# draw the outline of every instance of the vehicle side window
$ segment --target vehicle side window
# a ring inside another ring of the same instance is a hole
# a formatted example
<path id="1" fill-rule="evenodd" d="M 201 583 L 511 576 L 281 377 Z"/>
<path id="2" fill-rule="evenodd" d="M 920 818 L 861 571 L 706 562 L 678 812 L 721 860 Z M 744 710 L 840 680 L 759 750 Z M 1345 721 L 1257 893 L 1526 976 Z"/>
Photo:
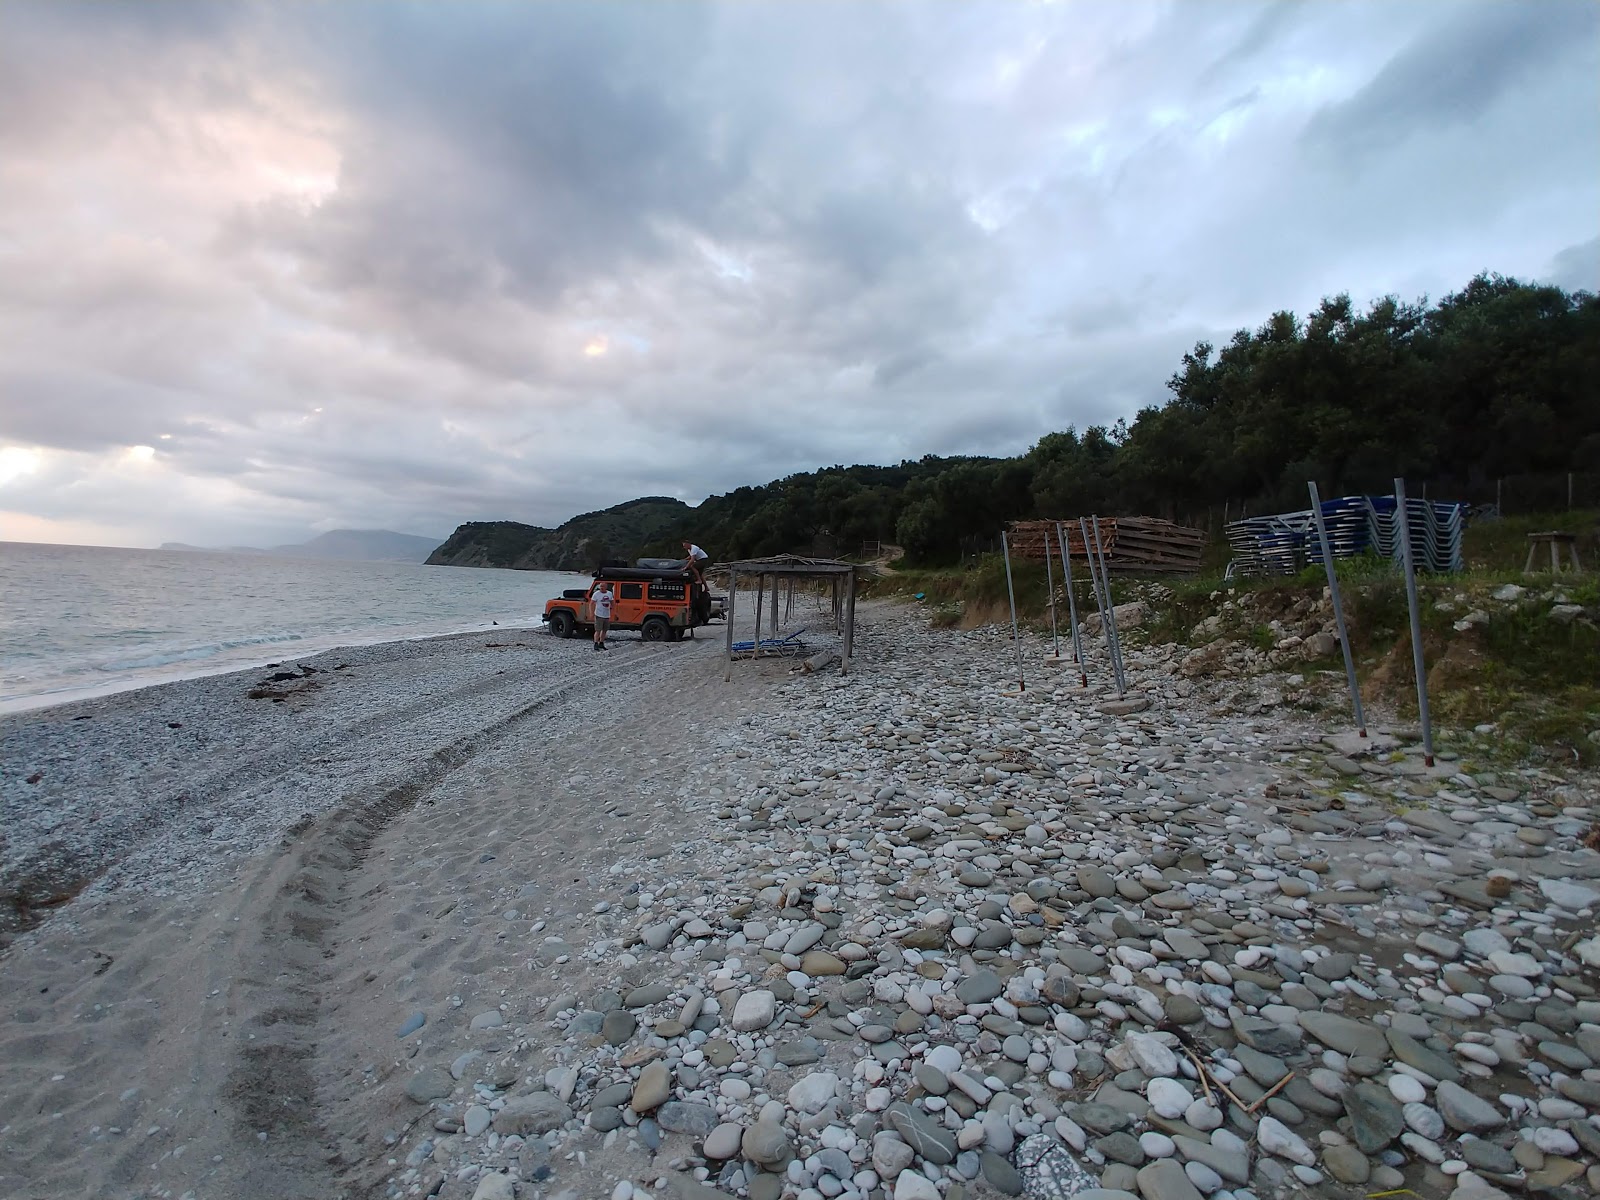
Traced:
<path id="1" fill-rule="evenodd" d="M 667 601 L 683 601 L 685 594 L 683 585 L 678 583 L 654 582 L 649 585 L 649 599 Z"/>
<path id="2" fill-rule="evenodd" d="M 631 584 L 623 583 L 620 590 L 621 599 L 626 600 L 637 600 L 641 598 L 641 589 L 642 585 L 635 583 Z"/>

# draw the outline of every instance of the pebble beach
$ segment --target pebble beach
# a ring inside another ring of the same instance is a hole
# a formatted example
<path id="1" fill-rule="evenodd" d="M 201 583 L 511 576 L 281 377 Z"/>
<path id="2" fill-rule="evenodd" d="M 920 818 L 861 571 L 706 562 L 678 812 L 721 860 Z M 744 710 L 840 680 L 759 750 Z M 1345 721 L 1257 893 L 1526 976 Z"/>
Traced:
<path id="1" fill-rule="evenodd" d="M 30 1196 L 702 1200 L 960 1200 L 1016 1194 L 1048 1200 L 1234 1200 L 1408 1192 L 1428 1200 L 1600 1194 L 1600 791 L 1577 769 L 1491 765 L 1492 730 L 1425 763 L 1414 730 L 1373 718 L 1372 737 L 1275 701 L 1271 678 L 1210 683 L 1180 675 L 1176 646 L 1125 647 L 1130 696 L 1118 699 L 1097 659 L 1087 687 L 1029 638 L 1027 688 L 1017 691 L 1009 630 L 932 630 L 913 608 L 863 604 L 852 674 L 802 672 L 781 658 L 740 663 L 724 685 L 721 639 L 647 646 L 623 634 L 606 657 L 532 629 L 374 646 L 4 718 L 3 877 L 14 915 L 0 959 L 0 1195 Z"/>

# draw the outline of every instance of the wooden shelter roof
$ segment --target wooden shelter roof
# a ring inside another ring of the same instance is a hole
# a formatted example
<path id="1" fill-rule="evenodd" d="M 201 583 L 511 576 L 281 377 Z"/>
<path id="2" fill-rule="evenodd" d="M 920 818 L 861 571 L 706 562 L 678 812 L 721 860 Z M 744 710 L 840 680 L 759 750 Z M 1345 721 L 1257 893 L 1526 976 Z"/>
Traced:
<path id="1" fill-rule="evenodd" d="M 863 565 L 835 559 L 810 558 L 788 554 L 762 558 L 720 562 L 713 565 L 713 570 L 729 570 L 747 574 L 806 576 L 822 576 L 852 574 L 861 570 Z"/>

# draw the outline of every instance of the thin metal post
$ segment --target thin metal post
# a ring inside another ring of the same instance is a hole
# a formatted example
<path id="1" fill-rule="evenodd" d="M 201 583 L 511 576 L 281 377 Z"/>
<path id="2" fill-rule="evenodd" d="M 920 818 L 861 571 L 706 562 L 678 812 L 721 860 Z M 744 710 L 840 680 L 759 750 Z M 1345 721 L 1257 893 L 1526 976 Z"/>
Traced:
<path id="1" fill-rule="evenodd" d="M 1089 531 L 1087 520 L 1080 517 L 1079 523 L 1086 550 L 1086 560 L 1090 575 L 1091 591 L 1094 597 L 1098 611 L 1102 618 L 1102 629 L 1107 635 L 1108 658 L 1110 655 L 1110 636 L 1104 596 L 1101 590 L 1098 572 Z M 1113 682 L 1117 680 L 1114 659 L 1112 664 Z"/>
<path id="2" fill-rule="evenodd" d="M 1080 668 L 1080 687 L 1087 687 L 1086 667 L 1082 647 L 1081 633 L 1077 614 L 1070 562 L 1070 549 L 1059 521 L 1055 525 L 1058 544 L 1063 561 L 1064 581 L 1069 603 L 1069 615 L 1075 660 Z"/>
<path id="3" fill-rule="evenodd" d="M 1016 651 L 1019 680 L 1019 691 L 1025 691 L 1025 681 L 1023 665 L 1023 656 L 1019 636 L 1008 542 L 1006 533 L 1002 531 L 1001 536 L 1010 605 L 1014 647 Z"/>
<path id="4" fill-rule="evenodd" d="M 1502 492 L 1503 478 L 1497 478 L 1496 485 L 1496 500 L 1495 505 L 1497 517 L 1504 517 L 1502 497 Z"/>
<path id="5" fill-rule="evenodd" d="M 1050 618 L 1053 650 L 1054 657 L 1059 660 L 1060 650 L 1051 560 L 1052 559 L 1048 529 L 1044 534 L 1044 545 L 1047 574 L 1047 598 Z"/>
<path id="6" fill-rule="evenodd" d="M 729 682 L 731 678 L 732 653 L 734 638 L 734 622 L 736 606 L 738 572 L 730 567 L 729 594 L 725 615 L 726 635 L 725 660 L 725 682 Z"/>
<path id="7" fill-rule="evenodd" d="M 1098 558 L 1099 578 L 1105 594 L 1105 604 L 1108 645 L 1113 661 L 1113 667 L 1119 694 L 1124 694 L 1126 690 L 1126 677 L 1120 651 L 1120 640 L 1114 612 L 1114 598 L 1111 590 L 1108 564 L 1105 557 L 1101 540 L 1099 519 L 1097 515 L 1092 517 L 1094 536 L 1093 552 Z"/>
<path id="8" fill-rule="evenodd" d="M 1359 736 L 1363 739 L 1368 738 L 1355 666 L 1342 607 L 1342 602 L 1337 573 L 1326 530 L 1319 492 L 1316 482 L 1307 481 L 1322 556 L 1324 561 L 1341 648 Z"/>
<path id="9" fill-rule="evenodd" d="M 1429 710 L 1416 578 L 1409 526 L 1409 515 L 1405 495 L 1403 478 L 1395 478 L 1394 484 L 1400 527 L 1401 550 L 1407 591 L 1414 665 L 1419 705 L 1419 717 L 1422 728 L 1425 765 L 1432 768 L 1434 761 L 1430 714 Z"/>
<path id="10" fill-rule="evenodd" d="M 853 654 L 853 642 L 856 606 L 856 574 L 853 568 L 848 573 L 844 639 L 844 650 L 841 666 L 841 674 L 848 674 Z"/>
<path id="11" fill-rule="evenodd" d="M 1573 484 L 1574 476 L 1572 472 L 1568 472 L 1567 477 L 1567 512 L 1573 511 Z"/>

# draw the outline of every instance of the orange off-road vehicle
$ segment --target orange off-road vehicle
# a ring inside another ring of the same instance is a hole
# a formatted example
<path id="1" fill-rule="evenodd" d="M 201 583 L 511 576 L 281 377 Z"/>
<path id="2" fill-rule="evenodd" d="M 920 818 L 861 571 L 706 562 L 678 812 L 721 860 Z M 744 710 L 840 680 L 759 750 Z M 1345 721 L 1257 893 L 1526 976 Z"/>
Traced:
<path id="1" fill-rule="evenodd" d="M 561 597 L 547 601 L 542 618 L 553 635 L 565 638 L 576 634 L 591 635 L 593 630 L 592 595 L 602 582 L 611 583 L 614 597 L 610 630 L 638 630 L 644 641 L 678 641 L 695 628 L 724 617 L 725 597 L 715 596 L 690 572 L 680 568 L 604 567 L 594 573 L 594 582 L 586 589 L 566 590 Z"/>

